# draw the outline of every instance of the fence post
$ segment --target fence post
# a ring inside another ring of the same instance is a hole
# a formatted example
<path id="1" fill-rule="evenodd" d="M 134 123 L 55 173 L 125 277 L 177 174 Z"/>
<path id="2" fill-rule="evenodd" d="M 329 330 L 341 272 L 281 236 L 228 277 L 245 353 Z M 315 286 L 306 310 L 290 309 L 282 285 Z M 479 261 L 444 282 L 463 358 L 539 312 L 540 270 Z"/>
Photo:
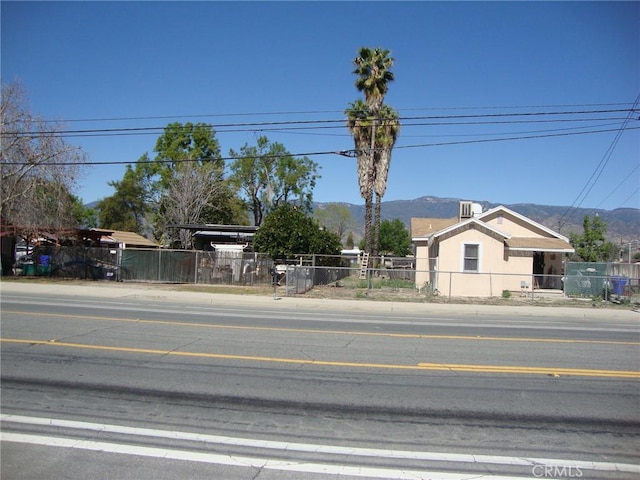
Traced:
<path id="1" fill-rule="evenodd" d="M 194 273 L 194 284 L 197 284 L 198 282 L 198 266 L 199 262 L 198 261 L 199 251 L 196 250 L 194 260 L 195 258 Z"/>
<path id="2" fill-rule="evenodd" d="M 489 276 L 490 292 L 490 297 L 494 296 L 493 295 L 492 284 L 492 274 L 493 273 L 489 272 Z"/>
<path id="3" fill-rule="evenodd" d="M 531 281 L 531 302 L 533 305 L 534 301 L 535 281 L 535 274 L 532 274 Z"/>

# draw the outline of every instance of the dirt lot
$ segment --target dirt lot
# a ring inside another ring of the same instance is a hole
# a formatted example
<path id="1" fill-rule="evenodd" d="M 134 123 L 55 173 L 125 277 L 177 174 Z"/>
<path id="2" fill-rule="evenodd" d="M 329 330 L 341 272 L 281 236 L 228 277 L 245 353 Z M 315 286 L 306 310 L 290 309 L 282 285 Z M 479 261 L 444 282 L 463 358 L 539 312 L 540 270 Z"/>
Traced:
<path id="1" fill-rule="evenodd" d="M 594 308 L 622 308 L 631 309 L 631 305 L 622 305 L 610 302 L 605 302 L 598 299 L 594 300 L 590 298 L 569 298 L 560 293 L 547 293 L 540 291 L 535 291 L 532 299 L 531 295 L 512 294 L 510 298 L 495 297 L 487 298 L 457 297 L 450 298 L 436 295 L 427 295 L 420 293 L 415 289 L 397 288 L 356 288 L 329 286 L 318 286 L 303 294 L 305 296 L 315 298 L 358 299 L 365 301 L 384 301 L 430 303 L 480 304 L 487 305 L 508 305 L 513 306 L 522 305 L 553 306 Z"/>
<path id="2" fill-rule="evenodd" d="M 519 293 L 512 293 L 511 298 L 495 297 L 489 298 L 455 297 L 451 298 L 421 293 L 412 288 L 401 288 L 386 286 L 367 288 L 358 283 L 340 282 L 333 285 L 317 286 L 305 293 L 298 294 L 302 297 L 317 298 L 327 298 L 368 301 L 429 303 L 442 303 L 523 306 L 527 305 L 596 308 L 633 309 L 639 307 L 640 299 L 634 297 L 634 302 L 619 303 L 588 298 L 567 298 L 560 292 L 546 292 L 542 290 L 534 291 L 533 300 L 530 295 L 523 296 Z M 273 287 L 266 285 L 243 286 L 198 284 L 175 284 L 140 282 L 121 282 L 59 279 L 50 277 L 6 277 L 1 281 L 9 281 L 39 283 L 64 283 L 70 285 L 88 285 L 95 286 L 102 285 L 110 287 L 129 288 L 134 285 L 163 290 L 182 291 L 245 295 L 255 295 L 266 296 L 274 294 Z M 289 295 L 285 286 L 277 286 L 275 295 L 282 297 Z"/>

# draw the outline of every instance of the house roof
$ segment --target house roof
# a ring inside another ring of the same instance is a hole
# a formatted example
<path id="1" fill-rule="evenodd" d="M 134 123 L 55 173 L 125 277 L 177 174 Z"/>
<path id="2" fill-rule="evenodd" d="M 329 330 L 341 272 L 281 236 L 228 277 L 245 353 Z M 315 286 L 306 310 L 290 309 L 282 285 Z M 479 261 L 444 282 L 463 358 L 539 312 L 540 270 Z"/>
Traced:
<path id="1" fill-rule="evenodd" d="M 512 236 L 510 234 L 503 232 L 488 224 L 481 221 L 474 217 L 465 220 L 461 222 L 455 224 L 441 230 L 432 235 L 432 238 L 436 238 L 451 232 L 457 230 L 467 227 L 469 225 L 476 225 L 478 227 L 486 229 L 496 234 L 501 237 L 505 238 L 509 238 Z"/>
<path id="2" fill-rule="evenodd" d="M 574 250 L 570 243 L 558 238 L 532 237 L 516 237 L 505 240 L 510 250 L 525 251 L 539 251 L 560 252 L 573 253 Z"/>
<path id="3" fill-rule="evenodd" d="M 413 239 L 425 238 L 439 231 L 458 223 L 458 217 L 446 219 L 438 218 L 411 218 L 411 234 Z"/>
<path id="4" fill-rule="evenodd" d="M 476 218 L 482 220 L 495 214 L 500 211 L 507 214 L 519 219 L 524 222 L 529 224 L 542 231 L 552 236 L 563 240 L 568 243 L 569 239 L 555 231 L 537 222 L 502 205 L 496 207 L 480 214 Z"/>
<path id="5" fill-rule="evenodd" d="M 422 218 L 411 218 L 412 241 L 423 241 L 428 240 L 430 243 L 439 237 L 467 226 L 472 223 L 492 231 L 505 239 L 510 250 L 529 251 L 544 251 L 573 253 L 574 249 L 569 242 L 568 238 L 504 206 L 501 205 L 466 220 L 460 221 L 456 218 L 444 219 Z M 548 237 L 513 237 L 509 234 L 501 231 L 484 222 L 499 213 L 513 217 L 550 236 Z"/>

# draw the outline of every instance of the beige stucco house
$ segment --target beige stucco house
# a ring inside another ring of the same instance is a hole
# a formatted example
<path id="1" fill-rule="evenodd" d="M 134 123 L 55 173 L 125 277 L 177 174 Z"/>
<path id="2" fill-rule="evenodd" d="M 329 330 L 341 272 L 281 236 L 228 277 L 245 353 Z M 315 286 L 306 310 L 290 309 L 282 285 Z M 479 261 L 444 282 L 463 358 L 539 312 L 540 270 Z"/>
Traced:
<path id="1" fill-rule="evenodd" d="M 416 255 L 416 287 L 420 289 L 428 288 L 447 296 L 463 296 L 484 297 L 499 296 L 506 290 L 517 292 L 526 291 L 536 288 L 562 289 L 561 278 L 565 254 L 575 252 L 567 238 L 536 222 L 503 206 L 483 212 L 480 205 L 462 201 L 459 216 L 449 219 L 411 218 L 411 233 Z"/>

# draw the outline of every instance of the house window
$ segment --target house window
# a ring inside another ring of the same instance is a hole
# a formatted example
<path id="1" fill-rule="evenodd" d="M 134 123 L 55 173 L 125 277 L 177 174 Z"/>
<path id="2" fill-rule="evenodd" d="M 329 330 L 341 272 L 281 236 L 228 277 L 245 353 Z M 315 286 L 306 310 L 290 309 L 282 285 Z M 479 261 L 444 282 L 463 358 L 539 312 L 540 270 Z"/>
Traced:
<path id="1" fill-rule="evenodd" d="M 463 272 L 479 272 L 479 244 L 464 244 L 464 249 Z"/>

